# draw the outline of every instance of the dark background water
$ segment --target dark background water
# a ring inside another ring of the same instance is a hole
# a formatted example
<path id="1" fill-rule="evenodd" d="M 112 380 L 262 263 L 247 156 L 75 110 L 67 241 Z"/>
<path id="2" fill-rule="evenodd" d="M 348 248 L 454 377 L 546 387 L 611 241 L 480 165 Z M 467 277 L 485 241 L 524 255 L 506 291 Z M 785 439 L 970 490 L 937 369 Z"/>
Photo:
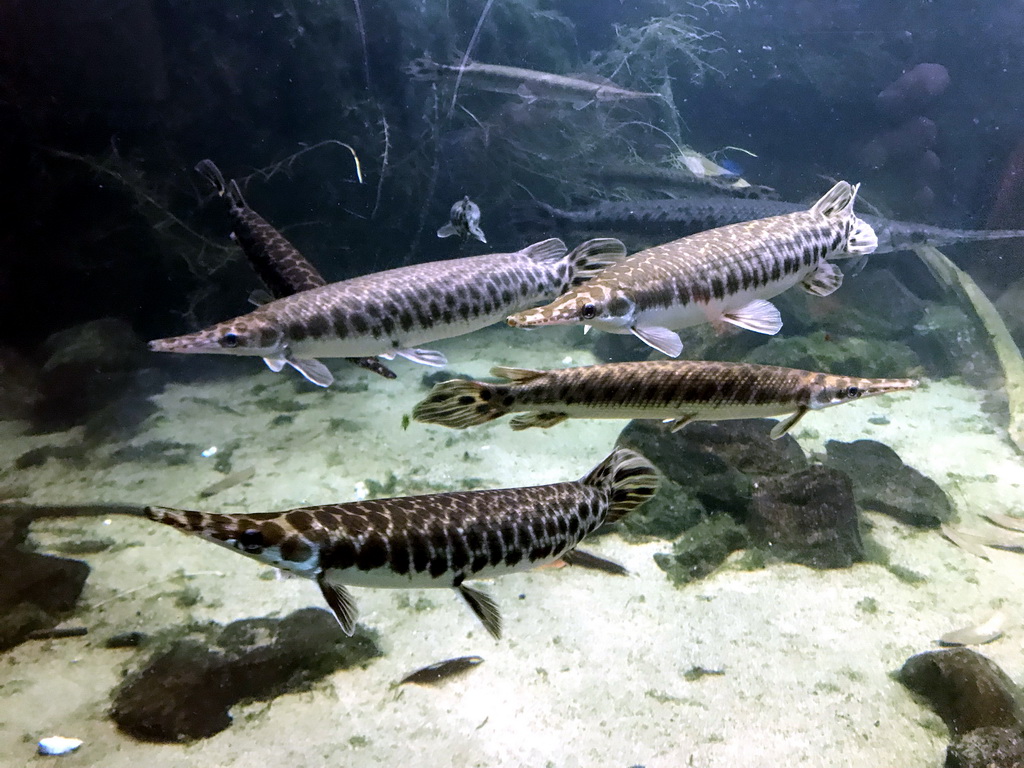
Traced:
<path id="1" fill-rule="evenodd" d="M 665 2 L 498 0 L 490 6 L 471 54 L 477 60 L 557 72 L 613 74 L 617 85 L 645 90 L 670 85 L 680 124 L 654 106 L 527 104 L 517 97 L 463 90 L 451 111 L 451 90 L 412 80 L 404 70 L 419 55 L 454 63 L 466 49 L 486 3 L 481 0 L 206 2 L 178 0 L 58 0 L 49 3 L 7 2 L 0 10 L 0 327 L 4 343 L 32 356 L 54 331 L 99 317 L 122 317 L 144 338 L 173 334 L 243 311 L 255 279 L 227 239 L 228 222 L 191 168 L 202 158 L 213 158 L 229 176 L 246 177 L 248 202 L 285 233 L 331 280 L 422 260 L 482 252 L 486 247 L 435 238 L 452 202 L 469 193 L 481 206 L 492 249 L 520 248 L 525 239 L 507 224 L 508 205 L 531 197 L 563 205 L 586 203 L 608 192 L 572 173 L 575 161 L 663 160 L 679 141 L 704 151 L 735 144 L 759 156 L 733 154 L 751 180 L 776 187 L 785 200 L 811 199 L 827 189 L 825 177 L 861 180 L 865 196 L 890 215 L 952 226 L 1024 226 L 1016 165 L 1024 165 L 1024 57 L 1021 52 L 1024 6 L 997 2 L 773 2 L 699 6 Z M 894 116 L 879 110 L 878 94 L 906 71 L 924 62 L 944 65 L 951 81 L 941 96 Z M 919 117 L 934 122 L 935 136 L 875 169 L 864 155 L 872 141 Z M 687 51 L 661 27 L 631 49 L 624 36 L 674 12 L 707 35 Z M 997 291 L 1022 275 L 1012 250 L 975 260 L 977 276 Z M 357 183 L 351 154 L 335 143 L 311 150 L 269 177 L 256 173 L 311 145 L 328 140 L 347 142 L 360 158 L 365 183 Z M 922 169 L 917 158 L 930 148 L 940 163 Z"/>

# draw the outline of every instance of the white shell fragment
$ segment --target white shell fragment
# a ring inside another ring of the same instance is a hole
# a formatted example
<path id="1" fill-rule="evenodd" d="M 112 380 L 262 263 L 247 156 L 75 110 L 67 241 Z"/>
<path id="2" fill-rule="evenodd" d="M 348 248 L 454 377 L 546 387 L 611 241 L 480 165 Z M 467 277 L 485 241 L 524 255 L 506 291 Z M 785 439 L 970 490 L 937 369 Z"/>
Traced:
<path id="1" fill-rule="evenodd" d="M 67 754 L 73 752 L 79 748 L 83 743 L 81 739 L 58 736 L 52 736 L 41 739 L 38 743 L 38 754 L 46 756 L 57 756 Z"/>
<path id="2" fill-rule="evenodd" d="M 1005 615 L 1001 612 L 996 612 L 986 621 L 975 626 L 969 626 L 947 633 L 940 637 L 938 642 L 942 645 L 949 646 L 979 645 L 991 642 L 1002 636 L 1002 629 L 1006 619 Z"/>

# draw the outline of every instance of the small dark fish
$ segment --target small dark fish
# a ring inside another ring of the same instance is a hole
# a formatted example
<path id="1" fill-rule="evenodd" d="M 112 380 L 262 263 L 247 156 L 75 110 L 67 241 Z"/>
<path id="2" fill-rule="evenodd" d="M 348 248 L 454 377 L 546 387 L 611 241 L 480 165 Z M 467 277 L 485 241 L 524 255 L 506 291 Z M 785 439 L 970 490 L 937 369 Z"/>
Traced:
<path id="1" fill-rule="evenodd" d="M 462 674 L 482 663 L 482 657 L 476 656 L 464 656 L 431 664 L 408 675 L 400 681 L 398 685 L 408 684 L 429 685 L 435 685 Z"/>
<path id="2" fill-rule="evenodd" d="M 479 207 L 466 195 L 463 199 L 453 204 L 450 210 L 450 221 L 437 230 L 437 237 L 442 238 L 458 236 L 464 240 L 471 236 L 483 243 L 488 242 L 480 226 L 481 211 Z"/>
<path id="3" fill-rule="evenodd" d="M 88 634 L 88 628 L 83 626 L 33 630 L 26 637 L 31 640 L 61 639 L 65 638 L 80 637 Z"/>

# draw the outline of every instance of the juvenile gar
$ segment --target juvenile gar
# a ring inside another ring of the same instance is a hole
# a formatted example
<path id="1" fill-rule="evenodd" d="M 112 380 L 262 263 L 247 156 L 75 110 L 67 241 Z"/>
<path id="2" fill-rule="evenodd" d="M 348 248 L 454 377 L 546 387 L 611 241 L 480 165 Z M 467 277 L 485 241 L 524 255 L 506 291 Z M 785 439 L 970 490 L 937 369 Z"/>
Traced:
<path id="1" fill-rule="evenodd" d="M 592 281 L 565 294 L 548 305 L 509 316 L 508 323 L 515 327 L 584 323 L 612 333 L 633 334 L 652 347 L 674 358 L 682 352 L 682 343 L 676 330 L 706 322 L 728 322 L 744 329 L 775 335 L 782 327 L 780 312 L 767 300 L 799 283 L 808 292 L 822 297 L 831 294 L 842 284 L 842 272 L 826 259 L 837 256 L 870 254 L 878 244 L 872 228 L 852 212 L 857 188 L 842 180 L 807 210 L 712 229 L 639 252 L 606 269 Z"/>
<path id="2" fill-rule="evenodd" d="M 380 356 L 390 359 L 396 354 L 426 365 L 443 366 L 447 361 L 441 352 L 419 348 L 419 345 L 466 334 L 497 322 L 509 314 L 558 296 L 626 256 L 621 241 L 604 238 L 587 241 L 568 254 L 562 240 L 548 239 L 513 253 L 494 254 L 418 264 L 337 282 L 274 300 L 247 314 L 188 335 L 150 341 L 150 348 L 156 351 L 201 354 L 224 354 L 262 357 L 275 372 L 288 363 L 300 370 L 312 383 L 327 386 L 318 357 L 359 357 Z"/>
<path id="3" fill-rule="evenodd" d="M 771 431 L 772 439 L 783 436 L 809 411 L 917 387 L 916 379 L 873 379 L 833 375 L 758 364 L 694 361 L 642 361 L 604 364 L 555 370 L 540 370 L 494 367 L 490 373 L 511 383 L 495 383 L 456 379 L 439 383 L 413 410 L 414 420 L 460 429 L 494 420 L 510 413 L 524 413 L 510 420 L 512 430 L 552 426 L 570 418 L 633 419 L 660 419 L 671 423 L 673 432 L 692 422 L 786 416 Z"/>
<path id="4" fill-rule="evenodd" d="M 232 233 L 253 268 L 273 297 L 278 298 L 325 285 L 326 281 L 315 267 L 275 228 L 261 216 L 248 206 L 235 180 L 226 183 L 218 167 L 210 159 L 203 159 L 194 169 L 208 181 L 220 197 L 227 198 L 232 225 Z M 350 358 L 350 362 L 390 379 L 396 378 L 395 374 L 375 357 Z M 322 365 L 315 373 L 318 379 L 331 384 L 334 376 Z M 299 368 L 299 372 L 305 374 L 305 369 Z"/>
<path id="5" fill-rule="evenodd" d="M 597 82 L 539 71 L 515 67 L 474 62 L 467 62 L 464 66 L 439 64 L 426 57 L 412 61 L 406 71 L 416 79 L 435 81 L 443 78 L 458 79 L 460 84 L 472 89 L 500 93 L 515 94 L 530 102 L 536 100 L 567 101 L 579 104 L 594 101 L 613 101 L 663 98 L 658 93 L 627 90 L 609 83 Z"/>
<path id="6" fill-rule="evenodd" d="M 597 232 L 648 237 L 667 236 L 682 237 L 726 225 L 803 211 L 805 207 L 799 204 L 773 200 L 707 196 L 689 196 L 681 199 L 656 199 L 600 203 L 583 209 L 564 210 L 539 202 L 517 210 L 520 227 L 525 230 L 541 227 L 550 232 L 553 226 L 572 231 Z M 1024 238 L 1024 229 L 1010 230 L 981 230 L 953 229 L 901 221 L 861 213 L 859 217 L 875 231 L 878 242 L 875 254 L 909 250 L 921 245 L 940 247 L 965 243 L 1017 238 Z"/>
<path id="7" fill-rule="evenodd" d="M 489 578 L 528 569 L 561 559 L 571 563 L 576 546 L 600 525 L 616 521 L 649 499 L 657 491 L 658 475 L 652 465 L 638 453 L 618 448 L 581 480 L 534 487 L 443 493 L 300 508 L 284 512 L 221 514 L 153 507 L 144 510 L 149 518 L 315 581 L 346 634 L 352 635 L 358 613 L 347 586 L 399 588 L 452 588 L 458 591 L 494 638 L 501 637 L 501 617 L 492 598 L 465 583 L 467 579 Z"/>

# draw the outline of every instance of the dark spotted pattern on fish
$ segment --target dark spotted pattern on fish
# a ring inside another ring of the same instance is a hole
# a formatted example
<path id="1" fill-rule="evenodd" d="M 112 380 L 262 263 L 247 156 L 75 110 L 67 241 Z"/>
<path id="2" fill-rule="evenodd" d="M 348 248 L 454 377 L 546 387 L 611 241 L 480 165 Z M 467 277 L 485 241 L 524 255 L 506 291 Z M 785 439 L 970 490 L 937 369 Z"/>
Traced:
<path id="1" fill-rule="evenodd" d="M 327 284 L 321 274 L 282 234 L 247 204 L 235 179 L 227 183 L 217 166 L 211 160 L 202 160 L 195 169 L 207 179 L 217 192 L 228 200 L 233 225 L 232 232 L 253 268 L 274 297 L 278 298 Z"/>
<path id="2" fill-rule="evenodd" d="M 706 420 L 776 416 L 870 396 L 911 389 L 918 383 L 909 379 L 872 379 L 827 374 L 766 365 L 700 361 L 641 361 L 552 370 L 493 368 L 492 375 L 512 380 L 506 383 L 453 380 L 436 384 L 429 395 L 413 408 L 414 419 L 460 429 L 483 423 L 510 413 L 527 412 L 539 415 L 514 418 L 512 429 L 550 426 L 568 417 L 595 418 L 648 418 Z"/>
<path id="3" fill-rule="evenodd" d="M 491 601 L 463 584 L 466 579 L 499 575 L 559 559 L 601 524 L 618 520 L 654 495 L 658 485 L 658 473 L 648 461 L 632 450 L 617 448 L 581 480 L 534 487 L 446 493 L 307 507 L 283 512 L 226 514 L 148 507 L 144 511 L 149 518 L 206 539 L 256 559 L 317 580 L 343 627 L 350 632 L 354 623 L 354 605 L 342 584 L 391 587 L 454 587 L 460 591 L 495 636 L 500 635 L 500 619 Z"/>
<path id="4" fill-rule="evenodd" d="M 312 357 L 334 354 L 333 349 L 356 350 L 353 355 L 379 354 L 476 330 L 503 319 L 507 314 L 553 298 L 598 273 L 603 268 L 626 256 L 622 243 L 607 238 L 588 241 L 567 255 L 562 241 L 553 238 L 511 254 L 497 254 L 421 264 L 358 277 L 289 296 L 260 307 L 249 314 L 202 332 L 222 336 L 225 332 L 249 339 L 260 329 L 281 329 L 294 354 Z"/>
<path id="5" fill-rule="evenodd" d="M 722 300 L 741 291 L 754 291 L 776 283 L 792 274 L 805 273 L 816 264 L 826 259 L 850 232 L 851 222 L 811 224 L 786 218 L 772 218 L 743 223 L 698 234 L 640 252 L 621 264 L 611 266 L 598 280 L 627 287 L 639 310 Z"/>

